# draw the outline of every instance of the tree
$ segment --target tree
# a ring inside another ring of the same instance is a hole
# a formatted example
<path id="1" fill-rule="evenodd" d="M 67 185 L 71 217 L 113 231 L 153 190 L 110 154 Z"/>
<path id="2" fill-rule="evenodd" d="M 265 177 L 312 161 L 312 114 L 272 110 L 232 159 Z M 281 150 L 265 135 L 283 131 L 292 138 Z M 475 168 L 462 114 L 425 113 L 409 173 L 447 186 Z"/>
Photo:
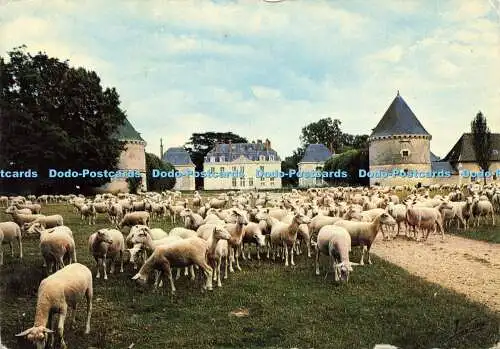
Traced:
<path id="1" fill-rule="evenodd" d="M 347 179 L 332 178 L 328 177 L 326 181 L 332 184 L 337 184 L 340 182 L 352 184 L 367 185 L 369 184 L 369 177 L 359 177 L 359 170 L 362 169 L 368 171 L 369 165 L 368 150 L 363 150 L 353 149 L 337 155 L 327 160 L 324 167 L 324 171 L 337 171 L 335 170 L 347 171 L 348 175 Z"/>
<path id="2" fill-rule="evenodd" d="M 481 111 L 479 111 L 471 123 L 471 127 L 473 147 L 476 159 L 479 166 L 484 172 L 488 171 L 491 163 L 492 154 L 493 148 L 492 149 L 491 133 L 489 128 L 487 125 L 487 121 Z M 483 176 L 484 184 L 486 184 L 486 176 Z"/>
<path id="3" fill-rule="evenodd" d="M 231 132 L 207 132 L 203 133 L 193 133 L 188 142 L 184 146 L 185 150 L 189 153 L 192 161 L 195 165 L 195 171 L 202 171 L 204 159 L 210 150 L 218 143 L 223 143 L 227 144 L 230 140 L 233 143 L 248 143 L 247 139 L 235 134 Z M 195 179 L 196 187 L 199 188 L 203 186 L 203 178 L 198 177 Z"/>
<path id="4" fill-rule="evenodd" d="M 98 75 L 93 71 L 70 67 L 67 60 L 63 61 L 40 52 L 34 56 L 25 52 L 25 45 L 8 52 L 8 60 L 0 59 L 0 168 L 8 170 L 37 170 L 40 177 L 33 181 L 4 182 L 3 186 L 9 186 L 11 192 L 20 191 L 36 193 L 45 192 L 73 192 L 78 185 L 84 192 L 108 182 L 109 178 L 48 178 L 48 169 L 65 170 L 116 170 L 119 156 L 125 145 L 113 136 L 119 126 L 123 124 L 126 117 L 124 112 L 120 107 L 119 95 L 114 88 L 102 88 Z"/>
<path id="5" fill-rule="evenodd" d="M 159 192 L 172 189 L 175 185 L 176 181 L 176 177 L 157 178 L 153 178 L 152 173 L 153 170 L 156 169 L 163 171 L 176 171 L 173 165 L 167 162 L 162 161 L 161 159 L 154 154 L 150 153 L 146 153 L 146 175 L 148 186 L 148 191 L 155 191 Z"/>
<path id="6" fill-rule="evenodd" d="M 293 151 L 292 156 L 286 157 L 281 163 L 281 170 L 286 173 L 292 169 L 298 171 L 298 164 L 304 156 L 305 151 L 305 147 L 300 147 Z M 282 186 L 298 186 L 298 177 L 294 176 L 295 177 L 282 177 Z"/>
<path id="7" fill-rule="evenodd" d="M 300 136 L 300 140 L 303 147 L 307 146 L 309 144 L 323 144 L 328 147 L 332 146 L 334 150 L 339 151 L 344 142 L 343 134 L 340 128 L 341 123 L 339 119 L 323 118 L 316 122 L 311 123 L 303 128 L 302 129 L 302 135 Z"/>
<path id="8" fill-rule="evenodd" d="M 137 194 L 142 183 L 142 177 L 128 177 L 126 180 L 128 187 L 130 193 Z"/>

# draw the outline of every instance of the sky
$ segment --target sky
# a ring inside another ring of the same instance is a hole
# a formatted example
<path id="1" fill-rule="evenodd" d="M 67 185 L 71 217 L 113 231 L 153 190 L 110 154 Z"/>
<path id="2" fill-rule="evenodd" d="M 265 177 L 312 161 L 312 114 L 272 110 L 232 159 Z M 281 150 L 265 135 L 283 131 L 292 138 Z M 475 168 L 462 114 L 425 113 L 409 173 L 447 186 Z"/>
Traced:
<path id="1" fill-rule="evenodd" d="M 0 0 L 0 56 L 6 57 L 9 50 L 24 43 L 33 54 L 39 51 L 98 72 L 104 87 L 115 87 L 120 95 L 122 106 L 131 122 L 147 143 L 147 151 L 159 154 L 160 137 L 165 147 L 182 146 L 193 133 L 211 131 L 236 133 L 250 140 L 268 139 L 282 159 L 300 145 L 299 136 L 303 127 L 322 118 L 328 117 L 340 119 L 343 132 L 354 134 L 371 134 L 398 91 L 432 137 L 431 150 L 443 158 L 463 132 L 470 132 L 470 122 L 480 109 L 486 117 L 492 132 L 500 132 L 500 0 L 331 0 L 283 0 L 279 2 L 260 0 L 233 1 L 157 0 L 93 0 L 77 1 L 49 0 Z"/>

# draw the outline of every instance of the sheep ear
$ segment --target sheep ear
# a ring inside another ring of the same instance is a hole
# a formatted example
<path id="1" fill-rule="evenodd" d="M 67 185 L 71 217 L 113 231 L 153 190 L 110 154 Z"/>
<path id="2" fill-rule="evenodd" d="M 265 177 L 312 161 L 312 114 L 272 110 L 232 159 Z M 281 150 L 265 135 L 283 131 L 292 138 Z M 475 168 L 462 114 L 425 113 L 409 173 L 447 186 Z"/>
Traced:
<path id="1" fill-rule="evenodd" d="M 44 328 L 44 332 L 47 333 L 54 333 L 54 331 L 50 329 L 46 328 Z"/>
<path id="2" fill-rule="evenodd" d="M 15 335 L 17 337 L 25 336 L 32 332 L 33 328 L 30 328 L 22 332 Z"/>

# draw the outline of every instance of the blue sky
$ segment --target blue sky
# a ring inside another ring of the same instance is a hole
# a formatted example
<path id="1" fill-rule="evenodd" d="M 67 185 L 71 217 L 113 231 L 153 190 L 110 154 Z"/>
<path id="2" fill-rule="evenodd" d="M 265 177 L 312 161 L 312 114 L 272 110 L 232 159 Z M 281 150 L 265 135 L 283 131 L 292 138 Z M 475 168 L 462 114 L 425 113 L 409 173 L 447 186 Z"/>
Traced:
<path id="1" fill-rule="evenodd" d="M 183 145 L 193 132 L 216 131 L 231 131 L 252 140 L 269 138 L 281 157 L 287 156 L 298 146 L 301 127 L 326 116 L 341 119 L 343 131 L 355 134 L 369 134 L 399 91 L 432 137 L 431 148 L 438 156 L 445 156 L 463 132 L 469 131 L 471 120 L 479 109 L 487 116 L 491 130 L 500 133 L 500 0 L 369 0 L 335 1 L 285 0 L 276 4 L 258 0 L 236 1 L 171 1 L 149 0 L 107 1 L 19 0 L 0 2 L 0 56 L 19 44 L 26 44 L 31 52 L 42 50 L 61 59 L 69 59 L 71 64 L 95 70 L 101 77 L 103 86 L 116 86 L 130 121 L 148 142 L 147 150 L 159 154 L 159 138 L 164 138 L 165 147 Z"/>

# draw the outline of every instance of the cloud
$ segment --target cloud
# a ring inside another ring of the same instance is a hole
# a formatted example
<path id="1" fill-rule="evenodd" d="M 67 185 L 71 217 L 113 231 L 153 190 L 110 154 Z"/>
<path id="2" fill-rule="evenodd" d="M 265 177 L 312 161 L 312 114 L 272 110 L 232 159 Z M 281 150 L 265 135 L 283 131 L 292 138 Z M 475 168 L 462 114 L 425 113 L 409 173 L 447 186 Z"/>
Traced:
<path id="1" fill-rule="evenodd" d="M 271 88 L 263 86 L 252 86 L 251 89 L 254 96 L 258 99 L 262 99 L 264 100 L 268 99 L 275 100 L 280 98 L 282 93 L 278 90 Z"/>

